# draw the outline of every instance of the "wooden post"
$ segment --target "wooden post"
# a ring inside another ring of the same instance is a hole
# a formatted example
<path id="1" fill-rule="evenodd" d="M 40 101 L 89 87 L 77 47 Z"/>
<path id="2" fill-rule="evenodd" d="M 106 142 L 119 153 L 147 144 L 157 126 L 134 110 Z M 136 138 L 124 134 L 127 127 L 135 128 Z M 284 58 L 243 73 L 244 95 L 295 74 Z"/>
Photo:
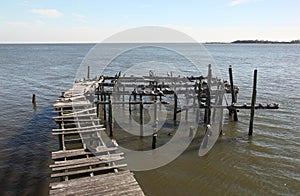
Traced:
<path id="1" fill-rule="evenodd" d="M 232 101 L 232 105 L 234 105 L 235 104 L 237 100 L 236 101 L 236 96 L 234 88 L 233 77 L 231 64 L 229 67 L 229 73 L 230 81 L 231 89 Z M 231 116 L 233 112 L 234 115 L 234 121 L 238 121 L 237 110 L 235 109 L 230 109 L 229 112 L 229 113 Z"/>
<path id="2" fill-rule="evenodd" d="M 63 134 L 59 134 L 58 136 L 59 144 L 59 150 L 64 150 L 63 147 Z M 62 129 L 63 126 L 61 125 L 65 122 L 61 121 L 63 122 L 59 123 L 59 129 Z M 61 111 L 59 115 L 61 116 Z"/>
<path id="3" fill-rule="evenodd" d="M 106 103 L 104 103 L 103 106 L 103 120 L 106 121 L 107 120 L 106 115 Z M 106 102 L 106 95 L 102 95 L 103 97 L 103 101 Z"/>
<path id="4" fill-rule="evenodd" d="M 112 104 L 111 95 L 109 95 L 109 123 L 110 133 L 110 137 L 114 136 L 113 135 L 113 117 Z"/>
<path id="5" fill-rule="evenodd" d="M 97 94 L 97 104 L 96 105 L 97 109 L 96 107 L 97 111 L 97 116 L 100 120 L 100 103 L 99 105 L 100 97 L 99 93 L 100 89 L 100 86 L 98 86 L 97 89 L 98 93 Z"/>
<path id="6" fill-rule="evenodd" d="M 32 104 L 36 105 L 36 96 L 37 95 L 33 94 L 32 99 Z"/>
<path id="7" fill-rule="evenodd" d="M 90 66 L 88 66 L 87 77 L 88 81 L 90 78 Z"/>
<path id="8" fill-rule="evenodd" d="M 158 135 L 156 131 L 154 134 L 153 132 L 152 143 L 152 149 L 155 149 L 156 147 L 157 135 Z"/>
<path id="9" fill-rule="evenodd" d="M 156 95 L 154 99 L 155 99 L 154 106 L 154 121 L 155 129 L 157 129 L 158 123 L 157 107 L 157 98 Z"/>
<path id="10" fill-rule="evenodd" d="M 257 69 L 255 69 L 254 72 L 253 88 L 253 90 L 251 104 L 251 110 L 250 119 L 249 130 L 248 135 L 251 136 L 253 132 L 254 115 L 255 109 L 256 96 L 257 90 L 256 92 L 257 80 Z"/>
<path id="11" fill-rule="evenodd" d="M 211 90 L 207 89 L 207 92 L 206 105 L 204 119 L 204 123 L 210 124 L 211 110 L 211 102 L 210 104 L 211 100 L 210 91 Z"/>
<path id="12" fill-rule="evenodd" d="M 207 94 L 206 102 L 206 106 L 204 118 L 204 122 L 208 124 L 210 124 L 211 110 L 211 94 L 210 96 L 211 87 L 212 73 L 211 64 L 209 64 L 208 67 L 207 85 L 207 89 L 206 96 Z"/>
<path id="13" fill-rule="evenodd" d="M 178 98 L 176 92 L 174 92 L 174 112 L 173 117 L 174 123 L 176 123 L 177 115 L 177 110 L 178 105 L 177 101 L 178 103 Z"/>
<path id="14" fill-rule="evenodd" d="M 123 92 L 122 101 L 125 102 L 125 86 L 126 85 L 122 84 L 122 88 Z M 124 110 L 125 105 L 123 102 L 122 107 Z"/>
<path id="15" fill-rule="evenodd" d="M 141 94 L 140 96 L 140 137 L 143 137 L 143 130 L 144 122 L 143 107 L 143 99 Z"/>
<path id="16" fill-rule="evenodd" d="M 185 93 L 186 101 L 186 109 L 185 120 L 188 121 L 188 109 L 189 99 L 189 95 L 187 87 L 186 88 L 186 95 Z"/>

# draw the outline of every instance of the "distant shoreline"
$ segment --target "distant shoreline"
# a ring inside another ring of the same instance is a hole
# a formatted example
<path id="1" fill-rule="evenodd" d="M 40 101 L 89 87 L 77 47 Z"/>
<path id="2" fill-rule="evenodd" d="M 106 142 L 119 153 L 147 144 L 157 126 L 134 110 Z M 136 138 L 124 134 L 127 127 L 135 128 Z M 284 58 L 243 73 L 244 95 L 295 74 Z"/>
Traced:
<path id="1" fill-rule="evenodd" d="M 205 42 L 205 44 L 300 44 L 300 40 L 293 40 L 288 42 L 286 41 L 277 41 L 261 40 L 235 40 L 237 41 L 229 42 Z"/>
<path id="2" fill-rule="evenodd" d="M 284 41 L 278 41 L 260 40 L 235 40 L 237 41 L 229 42 L 199 42 L 198 43 L 205 44 L 300 44 L 300 40 Z M 77 44 L 75 45 L 82 44 L 84 45 L 89 44 L 101 44 L 101 42 L 54 42 L 21 42 L 23 43 L 18 42 L 14 43 L 15 42 L 0 42 L 0 45 L 49 45 L 56 45 L 56 44 L 60 45 Z M 133 43 L 129 42 L 125 42 L 117 43 L 113 42 L 109 43 L 110 42 L 104 44 L 190 44 L 196 43 L 198 42 L 136 42 Z"/>

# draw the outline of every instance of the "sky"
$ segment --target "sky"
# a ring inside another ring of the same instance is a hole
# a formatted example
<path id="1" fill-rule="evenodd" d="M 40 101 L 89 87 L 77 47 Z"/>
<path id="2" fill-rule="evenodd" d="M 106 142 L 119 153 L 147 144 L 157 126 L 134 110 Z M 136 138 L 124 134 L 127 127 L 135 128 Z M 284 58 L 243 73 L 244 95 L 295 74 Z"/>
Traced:
<path id="1" fill-rule="evenodd" d="M 114 34 L 128 29 L 146 26 L 157 26 L 170 28 L 179 31 L 188 35 L 199 42 L 229 42 L 237 40 L 247 40 L 252 39 L 279 41 L 288 41 L 300 39 L 300 0 L 13 0 L 7 1 L 1 0 L 0 15 L 0 43 L 50 43 L 91 42 L 95 43 L 100 42 Z"/>

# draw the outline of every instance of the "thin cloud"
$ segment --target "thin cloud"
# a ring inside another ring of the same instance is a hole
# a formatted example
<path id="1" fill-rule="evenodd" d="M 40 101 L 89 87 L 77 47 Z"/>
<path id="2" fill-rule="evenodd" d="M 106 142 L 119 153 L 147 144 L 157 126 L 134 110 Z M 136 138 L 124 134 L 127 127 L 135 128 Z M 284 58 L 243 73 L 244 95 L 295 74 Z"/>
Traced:
<path id="1" fill-rule="evenodd" d="M 29 5 L 29 1 L 25 0 L 16 4 L 19 6 L 25 7 Z"/>
<path id="2" fill-rule="evenodd" d="M 76 20 L 80 22 L 85 23 L 87 22 L 87 17 L 83 15 L 76 13 L 72 13 L 72 15 Z"/>
<path id="3" fill-rule="evenodd" d="M 23 22 L 16 21 L 12 22 L 7 22 L 8 25 L 15 28 L 20 28 L 29 27 L 30 25 L 30 23 L 28 22 Z"/>
<path id="4" fill-rule="evenodd" d="M 39 19 L 39 20 L 34 21 L 30 22 L 20 21 L 15 21 L 7 22 L 6 24 L 10 26 L 10 27 L 17 28 L 26 28 L 31 27 L 29 28 L 34 27 L 41 27 L 45 25 L 45 22 Z"/>
<path id="5" fill-rule="evenodd" d="M 50 18 L 58 18 L 63 16 L 63 14 L 57 10 L 55 9 L 33 9 L 29 11 L 31 12 L 30 13 L 36 14 L 42 16 Z"/>
<path id="6" fill-rule="evenodd" d="M 258 0 L 234 0 L 230 2 L 229 1 L 228 6 L 232 7 L 237 5 L 250 2 L 254 2 Z"/>

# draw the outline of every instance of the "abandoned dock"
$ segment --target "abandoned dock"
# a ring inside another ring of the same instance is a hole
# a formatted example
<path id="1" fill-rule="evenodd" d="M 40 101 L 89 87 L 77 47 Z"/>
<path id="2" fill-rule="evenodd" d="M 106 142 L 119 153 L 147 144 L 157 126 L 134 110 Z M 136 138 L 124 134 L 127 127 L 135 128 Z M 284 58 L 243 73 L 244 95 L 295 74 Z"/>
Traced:
<path id="1" fill-rule="evenodd" d="M 256 90 L 257 70 L 254 70 L 253 91 L 251 103 L 241 105 L 237 104 L 237 96 L 239 88 L 233 84 L 232 68 L 229 67 L 229 82 L 213 77 L 210 64 L 207 76 L 188 77 L 172 76 L 157 76 L 151 71 L 148 76 L 141 77 L 137 76 L 124 77 L 119 74 L 112 76 L 101 76 L 89 79 L 89 70 L 87 79 L 76 81 L 73 87 L 67 91 L 62 93 L 61 97 L 53 104 L 58 115 L 54 118 L 60 128 L 52 130 L 53 135 L 58 136 L 59 144 L 59 150 L 52 153 L 53 164 L 49 166 L 52 171 L 49 195 L 145 195 L 135 178 L 133 173 L 127 169 L 126 154 L 120 151 L 117 143 L 114 139 L 115 113 L 132 115 L 136 115 L 139 128 L 139 137 L 152 136 L 152 149 L 156 149 L 157 135 L 159 134 L 158 123 L 159 114 L 164 112 L 159 110 L 163 104 L 169 107 L 167 115 L 176 126 L 180 120 L 191 121 L 197 124 L 216 124 L 217 138 L 222 132 L 223 110 L 227 108 L 234 121 L 238 120 L 237 113 L 239 109 L 247 109 L 251 110 L 248 136 L 253 134 L 254 110 L 259 109 L 278 109 L 278 104 L 256 104 Z M 145 105 L 153 105 L 153 128 L 150 135 L 146 135 L 145 120 Z M 105 131 L 109 132 L 110 140 L 104 137 Z M 226 98 L 226 94 L 231 94 L 231 102 Z M 220 118 L 215 117 L 220 110 Z M 124 123 L 128 122 L 124 118 Z"/>

